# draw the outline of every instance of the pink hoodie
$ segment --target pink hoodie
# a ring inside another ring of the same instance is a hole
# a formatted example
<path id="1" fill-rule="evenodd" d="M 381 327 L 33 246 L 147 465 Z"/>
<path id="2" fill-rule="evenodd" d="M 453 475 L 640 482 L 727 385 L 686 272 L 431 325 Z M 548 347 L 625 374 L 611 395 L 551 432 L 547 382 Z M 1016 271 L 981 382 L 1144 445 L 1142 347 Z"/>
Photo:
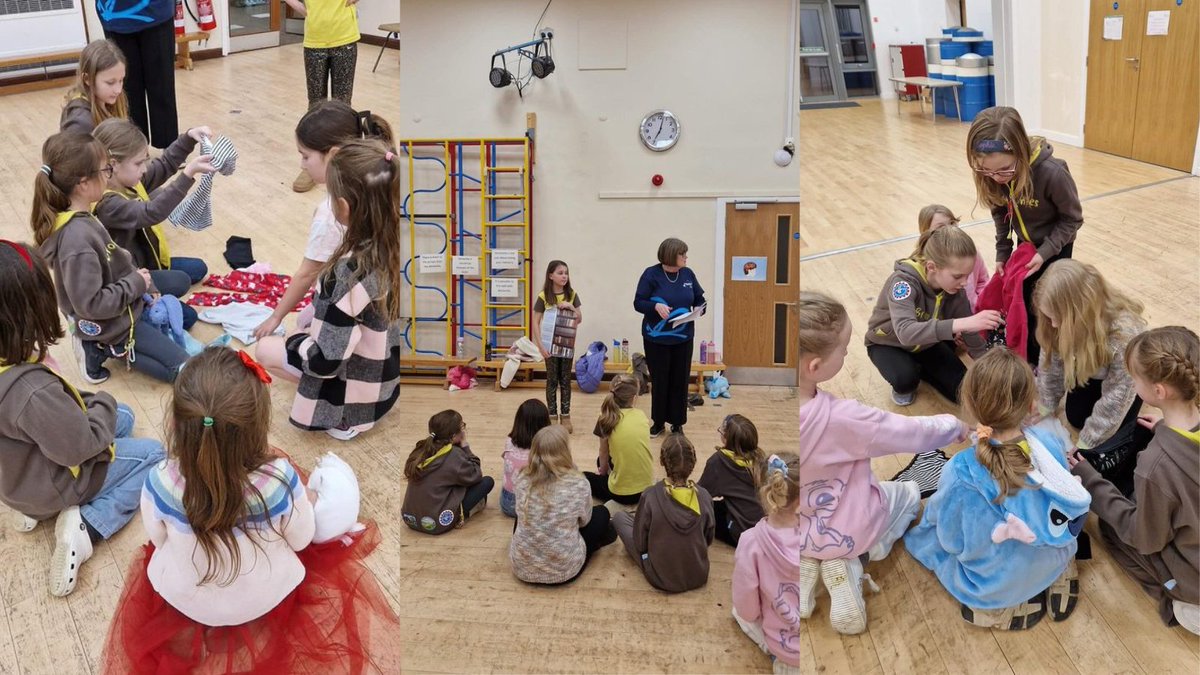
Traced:
<path id="1" fill-rule="evenodd" d="M 774 528 L 765 518 L 741 535 L 735 553 L 735 565 L 732 581 L 733 604 L 739 616 L 747 622 L 761 624 L 765 640 L 770 651 L 778 660 L 795 668 L 799 666 L 799 593 L 800 531 L 794 528 Z"/>
<path id="2" fill-rule="evenodd" d="M 975 310 L 977 299 L 987 284 L 990 278 L 987 266 L 981 254 L 977 253 L 975 266 L 968 278 L 965 290 L 967 298 L 970 302 L 971 307 Z"/>
<path id="3" fill-rule="evenodd" d="M 819 389 L 816 396 L 800 408 L 800 551 L 806 557 L 820 560 L 857 557 L 869 550 L 886 527 L 888 512 L 882 491 L 872 471 L 870 459 L 892 454 L 926 452 L 958 441 L 964 430 L 963 423 L 951 414 L 909 417 L 883 411 L 849 399 L 839 399 Z"/>

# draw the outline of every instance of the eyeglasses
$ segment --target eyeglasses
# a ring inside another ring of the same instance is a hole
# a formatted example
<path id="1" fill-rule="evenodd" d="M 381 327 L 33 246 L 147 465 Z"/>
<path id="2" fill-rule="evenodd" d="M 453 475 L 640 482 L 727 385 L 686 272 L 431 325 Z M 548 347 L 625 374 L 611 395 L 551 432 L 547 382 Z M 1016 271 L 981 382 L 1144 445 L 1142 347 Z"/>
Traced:
<path id="1" fill-rule="evenodd" d="M 114 164 L 108 164 L 97 172 L 99 174 L 103 174 L 106 179 L 110 179 L 114 176 L 115 169 Z"/>
<path id="2" fill-rule="evenodd" d="M 1014 163 L 1010 168 L 992 171 L 980 168 L 974 168 L 975 172 L 983 176 L 995 178 L 996 177 L 1009 178 L 1014 176 L 1016 172 L 1016 164 Z"/>

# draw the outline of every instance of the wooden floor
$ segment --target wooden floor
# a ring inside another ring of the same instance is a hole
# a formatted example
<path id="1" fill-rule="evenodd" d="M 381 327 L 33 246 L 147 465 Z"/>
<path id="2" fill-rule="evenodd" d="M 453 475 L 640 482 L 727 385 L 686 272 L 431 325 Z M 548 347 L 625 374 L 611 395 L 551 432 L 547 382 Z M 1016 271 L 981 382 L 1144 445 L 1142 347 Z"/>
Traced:
<path id="1" fill-rule="evenodd" d="M 898 544 L 888 559 L 867 567 L 883 592 L 867 596 L 868 632 L 854 637 L 837 635 L 828 624 L 828 596 L 818 598 L 818 611 L 801 625 L 801 671 L 807 673 L 1135 673 L 1196 673 L 1200 665 L 1200 639 L 1179 628 L 1164 628 L 1150 599 L 1113 561 L 1100 543 L 1094 515 L 1089 521 L 1094 559 L 1080 563 L 1082 598 L 1076 613 L 1065 623 L 1044 621 L 1026 634 L 975 629 L 960 618 L 957 605 L 934 577 Z M 973 207 L 974 189 L 965 160 L 966 124 L 932 123 L 907 105 L 899 118 L 894 105 L 868 101 L 859 108 L 807 111 L 801 115 L 802 288 L 829 292 L 845 304 L 855 328 L 844 370 L 825 386 L 831 393 L 885 409 L 899 411 L 890 401 L 889 389 L 867 357 L 861 336 L 879 289 L 896 259 L 910 254 L 914 241 L 879 242 L 916 233 L 916 213 L 925 203 L 944 203 L 967 221 L 988 219 L 987 210 Z M 1073 257 L 1096 265 L 1110 282 L 1144 301 L 1150 325 L 1182 324 L 1200 332 L 1200 178 L 1096 152 L 1056 145 L 1055 155 L 1067 160 L 1084 202 L 1085 223 L 1078 236 Z M 961 412 L 923 384 L 915 404 L 902 412 L 913 415 Z M 989 260 L 994 248 L 991 221 L 965 227 Z M 906 465 L 911 454 L 875 459 L 874 474 L 885 481 Z"/>
<path id="2" fill-rule="evenodd" d="M 300 168 L 292 131 L 307 105 L 300 44 L 197 62 L 193 72 L 176 71 L 180 129 L 205 123 L 232 139 L 240 154 L 235 175 L 219 177 L 214 184 L 215 226 L 199 234 L 176 229 L 168 233 L 175 254 L 203 257 L 215 273 L 229 270 L 221 256 L 227 236 L 250 236 L 258 260 L 272 263 L 277 271 L 291 273 L 302 257 L 313 209 L 324 193 L 320 190 L 297 196 L 289 189 Z M 98 546 L 94 558 L 86 564 L 76 591 L 65 600 L 49 597 L 46 578 L 53 545 L 53 523 L 45 523 L 29 535 L 14 532 L 9 525 L 10 511 L 0 508 L 0 674 L 95 673 L 109 619 L 119 596 L 127 566 L 146 537 L 137 519 L 111 540 Z M 400 594 L 398 514 L 401 500 L 396 490 L 406 421 L 397 410 L 372 432 L 344 445 L 323 434 L 302 433 L 286 422 L 295 387 L 282 382 L 273 386 L 274 420 L 271 441 L 309 468 L 319 454 L 333 448 L 356 469 L 363 491 L 362 515 L 380 523 L 384 541 L 368 563 L 397 610 L 406 604 Z M 0 164 L 0 237 L 29 242 L 30 199 L 43 140 L 57 130 L 62 89 L 13 95 L 0 99 L 8 144 Z M 164 404 L 170 388 L 138 374 L 115 370 L 103 388 L 133 407 L 138 418 L 135 435 L 162 438 Z M 393 121 L 399 116 L 399 65 L 394 57 L 381 60 L 377 73 L 371 73 L 374 50 L 362 47 L 353 102 L 358 109 L 370 109 Z M 51 350 L 67 377 L 81 383 L 67 343 Z M 203 340 L 219 335 L 219 328 L 200 323 L 193 332 Z"/>

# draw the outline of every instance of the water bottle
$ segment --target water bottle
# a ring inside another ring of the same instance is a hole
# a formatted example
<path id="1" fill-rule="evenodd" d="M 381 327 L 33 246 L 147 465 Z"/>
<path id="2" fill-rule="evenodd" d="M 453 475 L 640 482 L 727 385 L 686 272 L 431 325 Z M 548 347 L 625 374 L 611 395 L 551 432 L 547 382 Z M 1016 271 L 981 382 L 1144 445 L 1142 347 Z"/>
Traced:
<path id="1" fill-rule="evenodd" d="M 722 354 L 719 346 L 713 341 L 710 348 L 710 359 L 711 363 L 716 364 L 722 363 Z"/>
<path id="2" fill-rule="evenodd" d="M 629 343 L 628 339 L 622 339 L 621 344 L 621 354 L 623 363 L 628 363 L 630 359 L 629 352 Z"/>
<path id="3" fill-rule="evenodd" d="M 700 364 L 707 364 L 708 352 L 708 342 L 702 339 L 700 346 Z"/>
<path id="4" fill-rule="evenodd" d="M 612 354 L 613 352 L 612 359 L 614 363 L 621 363 L 621 358 L 620 343 L 616 338 L 613 341 Z"/>
<path id="5" fill-rule="evenodd" d="M 460 357 L 464 356 L 464 337 L 460 335 L 457 339 L 456 344 L 456 348 L 455 355 Z"/>

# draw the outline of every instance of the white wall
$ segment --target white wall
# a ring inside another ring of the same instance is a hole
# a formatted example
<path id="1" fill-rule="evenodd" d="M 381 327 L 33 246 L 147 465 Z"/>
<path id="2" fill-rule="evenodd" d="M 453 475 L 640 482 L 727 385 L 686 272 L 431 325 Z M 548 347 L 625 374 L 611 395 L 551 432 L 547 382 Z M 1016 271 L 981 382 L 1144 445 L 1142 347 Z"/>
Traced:
<path id="1" fill-rule="evenodd" d="M 957 3 L 944 0 L 869 0 L 868 6 L 875 45 L 875 57 L 879 73 L 881 98 L 892 99 L 896 97 L 895 89 L 887 81 L 890 71 L 889 45 L 920 44 L 923 48 L 927 38 L 940 36 L 943 28 L 958 25 Z"/>
<path id="2" fill-rule="evenodd" d="M 386 36 L 386 32 L 378 30 L 378 26 L 383 23 L 391 23 L 400 21 L 400 0 L 361 0 L 358 4 L 358 15 L 360 31 L 363 35 L 372 35 L 380 37 Z"/>
<path id="3" fill-rule="evenodd" d="M 663 0 L 659 2 L 559 0 L 551 5 L 542 25 L 554 27 L 555 74 L 533 83 L 521 100 L 512 86 L 497 91 L 486 78 L 493 51 L 528 39 L 545 4 L 542 0 L 513 0 L 500 9 L 489 0 L 404 0 L 404 24 L 421 28 L 406 34 L 400 75 L 405 114 L 398 124 L 401 138 L 520 136 L 525 131 L 525 112 L 538 113 L 533 283 L 540 284 L 546 263 L 554 257 L 567 260 L 586 315 L 577 342 L 625 336 L 638 346 L 639 320 L 631 305 L 640 270 L 654 263 L 659 241 L 675 235 L 689 242 L 689 263 L 710 295 L 714 286 L 716 197 L 797 195 L 799 182 L 798 160 L 781 169 L 771 161 L 783 138 L 790 3 L 786 0 L 762 0 L 753 11 L 721 0 Z M 635 135 L 644 114 L 665 107 L 680 116 L 682 135 L 677 147 L 666 153 L 649 153 Z M 580 70 L 581 49 L 626 62 L 625 69 Z M 436 252 L 441 238 L 421 233 L 417 252 Z M 417 201 L 418 210 L 442 210 L 444 197 L 440 194 Z M 711 337 L 711 315 L 699 323 L 699 337 Z M 649 182 L 654 173 L 666 177 L 663 187 L 655 189 Z M 422 315 L 431 311 L 428 301 L 418 300 Z"/>

